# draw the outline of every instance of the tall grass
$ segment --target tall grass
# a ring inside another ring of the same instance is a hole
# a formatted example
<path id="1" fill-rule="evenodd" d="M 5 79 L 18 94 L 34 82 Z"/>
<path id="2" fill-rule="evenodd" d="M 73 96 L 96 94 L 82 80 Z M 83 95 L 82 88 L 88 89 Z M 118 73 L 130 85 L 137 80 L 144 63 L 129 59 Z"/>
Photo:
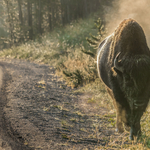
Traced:
<path id="1" fill-rule="evenodd" d="M 93 81 L 97 78 L 96 65 L 94 61 L 94 59 L 87 55 L 82 53 L 81 49 L 85 49 L 88 50 L 92 48 L 88 45 L 86 38 L 91 34 L 95 35 L 97 34 L 97 30 L 94 24 L 98 17 L 99 17 L 97 12 L 95 14 L 87 19 L 83 20 L 79 20 L 70 24 L 63 28 L 58 28 L 54 31 L 48 34 L 46 34 L 41 37 L 40 37 L 33 41 L 31 41 L 25 44 L 23 44 L 17 47 L 13 47 L 9 49 L 5 49 L 2 51 L 0 51 L 0 57 L 15 58 L 20 59 L 24 59 L 41 63 L 46 63 L 55 67 L 60 75 L 63 75 L 63 77 L 68 78 L 69 84 L 74 87 L 88 83 L 91 81 Z"/>

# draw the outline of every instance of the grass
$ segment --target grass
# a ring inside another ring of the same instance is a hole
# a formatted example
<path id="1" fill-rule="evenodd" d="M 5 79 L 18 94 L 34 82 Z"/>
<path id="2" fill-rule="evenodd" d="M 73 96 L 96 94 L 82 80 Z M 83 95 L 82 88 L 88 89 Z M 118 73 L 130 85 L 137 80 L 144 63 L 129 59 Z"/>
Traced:
<path id="1" fill-rule="evenodd" d="M 102 107 L 106 108 L 112 112 L 114 112 L 114 107 L 111 99 L 107 93 L 105 89 L 105 85 L 101 82 L 99 78 L 98 78 L 93 82 L 91 82 L 82 87 L 81 87 L 74 91 L 76 93 L 85 93 L 89 94 L 89 92 L 92 96 L 91 98 L 87 99 L 87 103 L 94 104 L 100 107 Z"/>
<path id="2" fill-rule="evenodd" d="M 92 97 L 87 100 L 87 104 L 96 105 L 99 107 L 103 107 L 107 108 L 110 112 L 114 112 L 101 117 L 108 122 L 108 127 L 115 127 L 115 121 L 114 108 L 111 100 L 106 91 L 103 83 L 99 80 L 97 75 L 96 68 L 95 59 L 90 56 L 80 51 L 84 49 L 88 50 L 92 50 L 87 43 L 86 39 L 90 34 L 95 35 L 97 34 L 97 30 L 94 25 L 94 21 L 98 19 L 98 14 L 96 14 L 84 20 L 79 20 L 71 24 L 70 24 L 63 28 L 59 28 L 52 32 L 34 40 L 16 47 L 14 47 L 0 51 L 0 57 L 1 57 L 30 60 L 35 62 L 48 64 L 56 68 L 56 74 L 62 76 L 67 82 L 67 84 L 73 88 L 79 85 L 82 86 L 73 92 L 82 93 L 91 93 Z M 107 146 L 95 147 L 95 149 L 105 149 L 109 148 L 118 149 L 128 149 L 132 150 L 136 149 L 140 149 L 142 150 L 150 148 L 150 124 L 149 108 L 144 114 L 141 121 L 141 126 L 143 135 L 142 136 L 138 143 L 123 144 L 121 145 L 116 144 L 116 141 L 126 141 L 127 136 L 124 135 L 124 134 L 116 139 L 112 136 L 109 143 Z M 62 127 L 70 128 L 74 127 L 69 123 L 66 120 L 62 120 L 61 123 Z M 80 117 L 84 115 L 79 111 L 74 112 Z M 39 86 L 43 87 L 45 81 L 39 81 Z M 69 139 L 69 138 L 66 134 L 62 134 L 62 138 Z M 62 110 L 62 106 L 55 105 L 54 107 Z M 70 121 L 73 122 L 77 122 L 76 118 L 71 118 Z M 43 111 L 49 111 L 51 108 L 44 108 Z M 87 131 L 86 128 L 81 128 L 82 131 Z M 96 135 L 88 135 L 92 137 Z M 96 128 L 95 131 L 97 133 Z"/>
<path id="3" fill-rule="evenodd" d="M 65 128 L 72 128 L 73 126 L 73 125 L 68 123 L 66 120 L 62 120 L 61 123 L 62 127 Z"/>
<path id="4" fill-rule="evenodd" d="M 92 98 L 90 98 L 87 103 L 90 103 L 88 104 L 93 103 L 97 103 L 95 102 L 97 101 Z"/>
<path id="5" fill-rule="evenodd" d="M 58 75 L 62 75 L 65 79 L 67 79 L 69 85 L 73 87 L 73 88 L 78 86 L 79 85 L 83 85 L 92 81 L 94 81 L 97 76 L 95 60 L 89 56 L 83 53 L 81 50 L 85 49 L 87 50 L 91 49 L 87 42 L 86 38 L 91 34 L 95 35 L 97 34 L 97 30 L 94 24 L 94 21 L 98 19 L 98 14 L 95 14 L 94 17 L 92 15 L 90 18 L 83 20 L 79 20 L 70 24 L 63 28 L 59 28 L 52 32 L 48 34 L 43 35 L 42 37 L 38 38 L 35 40 L 21 45 L 17 47 L 13 47 L 9 49 L 5 49 L 2 51 L 0 51 L 0 57 L 12 58 L 19 59 L 23 59 L 32 61 L 40 63 L 45 63 L 55 67 L 57 69 L 57 73 Z"/>
<path id="6" fill-rule="evenodd" d="M 3 57 L 8 57 L 22 59 L 27 59 L 32 61 L 42 62 L 55 65 L 54 60 L 59 58 L 59 60 L 61 56 L 66 55 L 69 51 L 73 52 L 77 48 L 78 48 L 82 45 L 83 47 L 88 48 L 86 40 L 86 36 L 87 38 L 91 32 L 95 34 L 97 31 L 94 26 L 93 23 L 95 20 L 96 16 L 85 20 L 79 20 L 63 28 L 59 28 L 54 31 L 39 38 L 33 41 L 31 41 L 25 44 L 23 44 L 17 47 L 13 47 L 9 49 L 4 49 L 4 50 L 0 52 L 0 56 Z"/>

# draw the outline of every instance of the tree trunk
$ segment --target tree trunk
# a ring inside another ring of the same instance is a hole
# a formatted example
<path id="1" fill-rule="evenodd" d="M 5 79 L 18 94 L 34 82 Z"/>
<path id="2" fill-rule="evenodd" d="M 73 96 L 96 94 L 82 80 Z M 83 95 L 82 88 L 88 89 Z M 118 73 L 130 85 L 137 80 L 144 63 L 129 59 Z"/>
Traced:
<path id="1" fill-rule="evenodd" d="M 51 8 L 50 6 L 48 10 L 49 12 L 48 16 L 49 26 L 49 31 L 52 31 L 52 17 L 51 12 Z"/>
<path id="2" fill-rule="evenodd" d="M 22 4 L 22 0 L 18 0 L 18 5 L 19 13 L 19 17 L 21 29 L 22 32 L 23 30 L 23 28 L 22 28 L 24 24 L 23 21 L 22 9 L 21 4 Z M 22 33 L 21 36 L 19 40 L 19 42 L 23 42 L 24 40 Z"/>
<path id="3" fill-rule="evenodd" d="M 11 20 L 10 11 L 9 4 L 8 0 L 5 0 L 6 5 L 7 9 L 8 18 L 9 26 L 10 40 L 10 48 L 12 46 L 13 42 L 13 26 Z"/>
<path id="4" fill-rule="evenodd" d="M 55 17 L 55 13 L 53 5 L 52 8 L 52 17 L 53 29 L 55 26 L 55 20 L 56 22 Z"/>
<path id="5" fill-rule="evenodd" d="M 32 20 L 32 4 L 30 0 L 27 1 L 28 17 L 28 21 L 29 31 L 29 39 L 32 40 L 33 38 L 33 33 Z"/>
<path id="6" fill-rule="evenodd" d="M 69 0 L 67 2 L 67 23 L 70 23 L 70 11 L 69 4 Z"/>
<path id="7" fill-rule="evenodd" d="M 85 12 L 84 10 L 84 16 L 87 17 L 88 15 L 87 2 L 87 0 L 84 0 L 84 8 Z"/>
<path id="8" fill-rule="evenodd" d="M 38 22 L 39 26 L 38 29 L 40 34 L 42 35 L 42 14 L 41 10 L 42 12 L 41 0 L 39 0 L 39 9 L 38 7 L 39 11 L 39 16 L 38 14 L 39 18 L 39 24 Z"/>
<path id="9" fill-rule="evenodd" d="M 64 13 L 63 4 L 63 0 L 60 0 L 61 4 L 61 22 L 64 27 Z"/>
<path id="10" fill-rule="evenodd" d="M 22 9 L 21 5 L 22 1 L 20 0 L 18 0 L 18 4 L 19 12 L 19 17 L 20 23 L 23 27 L 23 20 Z"/>

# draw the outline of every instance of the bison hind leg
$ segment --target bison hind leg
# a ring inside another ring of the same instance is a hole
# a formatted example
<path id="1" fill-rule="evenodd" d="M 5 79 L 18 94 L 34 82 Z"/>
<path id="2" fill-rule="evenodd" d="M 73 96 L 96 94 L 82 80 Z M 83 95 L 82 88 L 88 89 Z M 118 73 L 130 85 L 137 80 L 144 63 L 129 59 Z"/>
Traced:
<path id="1" fill-rule="evenodd" d="M 114 106 L 116 110 L 117 121 L 116 122 L 116 132 L 120 132 L 120 133 L 124 132 L 124 129 L 122 119 L 122 111 L 120 107 L 119 109 L 119 106 L 117 105 L 119 105 L 116 101 L 114 97 L 114 95 L 111 89 L 107 88 L 107 91 L 111 98 L 112 98 Z"/>

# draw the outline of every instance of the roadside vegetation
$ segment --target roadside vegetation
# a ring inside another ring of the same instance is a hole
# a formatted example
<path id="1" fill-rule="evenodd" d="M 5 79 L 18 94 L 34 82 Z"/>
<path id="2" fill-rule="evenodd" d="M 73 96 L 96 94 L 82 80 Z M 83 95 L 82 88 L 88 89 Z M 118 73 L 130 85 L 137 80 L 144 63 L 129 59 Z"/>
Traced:
<path id="1" fill-rule="evenodd" d="M 72 87 L 77 89 L 72 92 L 86 93 L 91 94 L 90 98 L 86 99 L 86 103 L 100 107 L 108 108 L 108 114 L 103 116 L 99 116 L 108 121 L 108 125 L 115 127 L 115 111 L 112 102 L 106 92 L 103 83 L 99 79 L 97 74 L 96 63 L 96 50 L 99 42 L 106 36 L 107 32 L 104 28 L 103 24 L 99 18 L 98 13 L 96 13 L 87 19 L 75 21 L 64 27 L 55 29 L 53 32 L 46 34 L 31 41 L 16 47 L 15 46 L 8 49 L 4 49 L 3 51 L 0 51 L 0 57 L 7 58 L 23 59 L 39 63 L 43 63 L 52 66 L 56 69 L 56 74 L 62 77 L 63 80 L 65 80 L 67 85 Z M 131 149 L 129 150 L 141 149 L 141 150 L 150 148 L 150 130 L 149 121 L 150 123 L 149 109 L 147 109 L 141 121 L 142 131 L 143 134 L 141 138 L 138 143 L 133 143 L 127 139 L 129 135 L 128 133 L 123 134 L 123 136 L 119 136 L 118 139 L 111 137 L 106 145 L 101 147 L 97 147 L 97 149 Z M 62 119 L 61 126 L 67 126 L 71 127 L 71 124 Z M 61 138 L 68 139 L 68 138 L 64 133 Z M 73 117 L 70 121 L 71 123 L 76 121 Z M 97 133 L 97 129 L 95 126 L 95 133 Z M 86 130 L 85 128 L 81 130 Z"/>
<path id="2" fill-rule="evenodd" d="M 79 85 L 83 85 L 89 83 L 97 78 L 96 63 L 95 55 L 97 50 L 97 45 L 104 35 L 102 31 L 98 36 L 98 32 L 97 28 L 100 28 L 100 32 L 103 28 L 102 22 L 98 18 L 98 14 L 95 15 L 87 19 L 83 20 L 79 20 L 72 23 L 64 27 L 55 29 L 53 32 L 49 33 L 37 38 L 33 41 L 31 41 L 16 47 L 16 46 L 0 51 L 0 56 L 3 57 L 20 59 L 24 59 L 41 63 L 45 63 L 55 67 L 57 69 L 57 73 L 59 73 L 68 79 L 68 84 L 73 87 L 78 87 Z M 97 43 L 92 43 L 93 38 L 97 39 Z M 95 44 L 95 47 L 91 47 L 90 44 Z M 91 39 L 87 37 L 91 37 Z M 87 41 L 89 41 L 89 45 Z"/>

